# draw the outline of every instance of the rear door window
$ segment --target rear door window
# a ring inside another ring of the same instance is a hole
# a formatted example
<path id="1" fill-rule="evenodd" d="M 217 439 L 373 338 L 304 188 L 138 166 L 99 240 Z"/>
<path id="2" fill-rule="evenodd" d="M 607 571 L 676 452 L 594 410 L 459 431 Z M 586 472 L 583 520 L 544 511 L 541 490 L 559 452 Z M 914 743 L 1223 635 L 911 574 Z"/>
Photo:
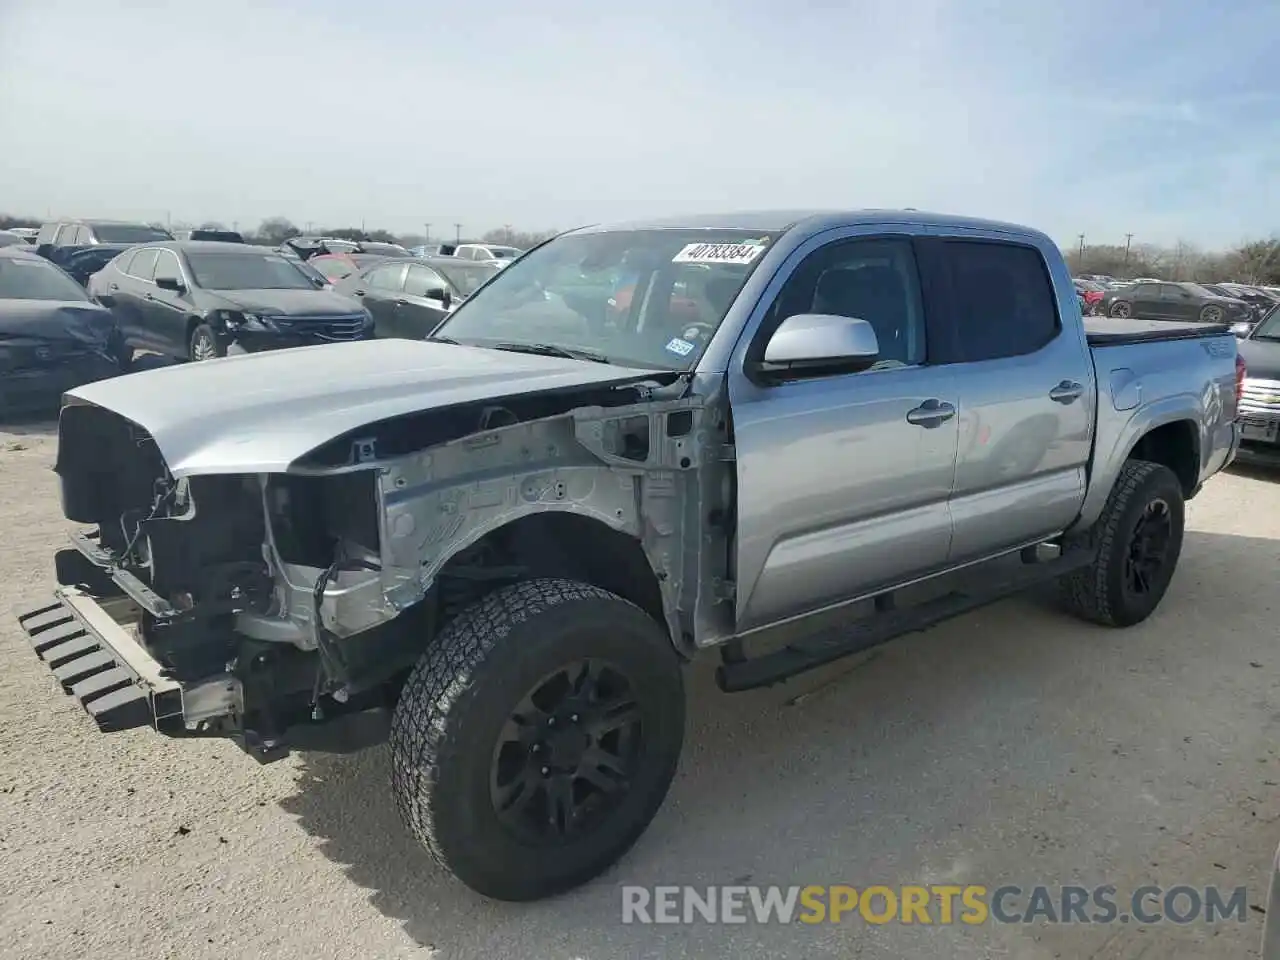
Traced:
<path id="1" fill-rule="evenodd" d="M 130 264 L 129 275 L 138 279 L 149 281 L 153 280 L 156 262 L 158 257 L 158 250 L 153 248 L 146 248 L 137 252 Z"/>
<path id="2" fill-rule="evenodd" d="M 1033 247 L 995 241 L 947 241 L 944 246 L 950 269 L 954 321 L 962 361 L 971 362 L 1030 354 L 1042 349 L 1056 337 L 1061 327 L 1058 316 L 1054 290 L 1043 256 Z"/>
<path id="3" fill-rule="evenodd" d="M 404 289 L 406 294 L 416 297 L 426 297 L 428 290 L 435 289 L 448 290 L 449 285 L 438 273 L 424 266 L 415 264 L 410 267 L 405 282 Z"/>
<path id="4" fill-rule="evenodd" d="M 389 264 L 372 269 L 365 277 L 365 281 L 370 288 L 386 292 L 399 292 L 403 289 L 404 276 L 406 268 L 405 264 Z"/>

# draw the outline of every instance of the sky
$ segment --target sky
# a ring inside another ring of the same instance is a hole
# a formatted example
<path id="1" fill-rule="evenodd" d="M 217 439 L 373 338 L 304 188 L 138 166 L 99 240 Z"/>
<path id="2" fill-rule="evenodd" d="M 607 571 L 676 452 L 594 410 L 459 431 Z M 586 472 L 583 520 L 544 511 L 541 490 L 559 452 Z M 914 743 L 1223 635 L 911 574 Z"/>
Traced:
<path id="1" fill-rule="evenodd" d="M 398 232 L 475 233 L 508 224 L 523 230 L 558 229 L 615 219 L 750 209 L 901 207 L 1011 220 L 1044 229 L 1062 243 L 1163 243 L 1184 240 L 1210 249 L 1280 232 L 1280 2 L 1149 0 L 1021 0 L 786 0 L 602 2 L 598 0 L 417 0 L 0 0 L 0 212 L 238 224 L 244 230 L 275 214 L 317 227 L 365 224 Z"/>

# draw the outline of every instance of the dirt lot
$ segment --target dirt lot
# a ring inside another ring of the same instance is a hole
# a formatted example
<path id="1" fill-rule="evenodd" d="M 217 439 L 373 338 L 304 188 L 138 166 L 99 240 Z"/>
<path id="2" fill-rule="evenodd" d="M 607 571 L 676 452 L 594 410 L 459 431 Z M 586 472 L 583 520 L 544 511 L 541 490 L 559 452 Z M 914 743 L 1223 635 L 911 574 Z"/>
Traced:
<path id="1" fill-rule="evenodd" d="M 0 865 L 0 956 L 7 958 L 393 958 L 884 957 L 1239 957 L 1256 950 L 1262 917 L 1250 908 L 1246 924 L 1063 926 L 869 926 L 856 918 L 835 926 L 622 926 L 621 884 L 852 883 L 1115 884 L 1124 893 L 1144 883 L 1249 886 L 1251 904 L 1264 904 L 1266 869 L 1280 835 L 1277 562 L 1280 558 L 1280 478 L 1240 472 L 1216 478 L 1192 507 L 1182 565 L 1163 608 L 1148 623 L 1125 633 L 1086 627 L 1026 598 L 1008 602 L 782 688 L 728 698 L 715 692 L 707 662 L 693 671 L 691 718 L 680 776 L 657 822 L 625 861 L 594 884 L 552 902 L 515 906 L 485 902 L 437 872 L 400 826 L 387 791 L 387 757 L 381 747 L 347 755 L 304 753 L 262 768 L 225 741 L 166 741 L 148 730 L 101 736 L 31 653 L 7 610 L 48 595 L 50 554 L 63 530 L 50 471 L 55 445 L 47 428 L 0 431 L 0 526 L 7 534 L 0 576 Z"/>

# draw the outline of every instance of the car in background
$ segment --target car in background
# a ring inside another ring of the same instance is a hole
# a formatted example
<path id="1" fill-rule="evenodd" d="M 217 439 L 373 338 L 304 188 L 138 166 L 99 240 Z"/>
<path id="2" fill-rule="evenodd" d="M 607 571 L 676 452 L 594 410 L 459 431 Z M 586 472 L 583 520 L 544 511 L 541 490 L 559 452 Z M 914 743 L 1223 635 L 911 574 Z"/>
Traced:
<path id="1" fill-rule="evenodd" d="M 58 220 L 45 223 L 39 230 L 35 241 L 36 251 L 61 266 L 64 259 L 72 252 L 89 246 L 108 244 L 127 246 L 139 243 L 172 240 L 172 236 L 167 230 L 138 222 L 99 220 Z"/>
<path id="2" fill-rule="evenodd" d="M 1215 291 L 1220 291 L 1223 295 L 1242 300 L 1250 305 L 1253 309 L 1256 320 L 1260 320 L 1280 301 L 1280 297 L 1253 286 L 1231 282 L 1223 282 L 1216 284 L 1205 284 L 1206 288 Z"/>
<path id="3" fill-rule="evenodd" d="M 1217 295 L 1198 284 L 1187 282 L 1174 283 L 1137 281 L 1131 286 L 1107 291 L 1100 303 L 1102 312 L 1113 318 L 1131 318 L 1157 320 L 1195 321 L 1230 324 L 1252 319 L 1253 315 L 1249 305 L 1240 300 Z"/>
<path id="4" fill-rule="evenodd" d="M 389 258 L 379 254 L 352 253 L 320 254 L 305 261 L 307 265 L 324 276 L 329 283 L 335 284 L 372 265 L 390 259 L 404 259 L 402 258 Z"/>
<path id="5" fill-rule="evenodd" d="M 29 242 L 20 235 L 15 232 L 7 230 L 0 230 L 0 248 L 12 246 L 18 246 L 20 247 L 29 246 Z"/>
<path id="6" fill-rule="evenodd" d="M 1081 278 L 1075 278 L 1073 282 L 1084 315 L 1094 315 L 1099 311 L 1101 302 L 1106 292 L 1106 287 L 1099 283 Z"/>
<path id="7" fill-rule="evenodd" d="M 350 298 L 322 288 L 292 261 L 274 251 L 248 245 L 200 241 L 171 241 L 137 246 L 116 257 L 90 281 L 90 292 L 117 315 L 124 337 L 131 347 L 155 352 L 167 357 L 201 361 L 232 354 L 308 345 L 367 339 L 373 336 L 373 322 L 366 309 Z"/>
<path id="8" fill-rule="evenodd" d="M 460 259 L 487 262 L 498 262 L 501 266 L 519 257 L 525 251 L 512 246 L 484 243 L 476 244 L 462 244 L 456 247 L 452 255 Z"/>
<path id="9" fill-rule="evenodd" d="M 60 268 L 38 255 L 25 245 L 0 248 L 0 415 L 56 410 L 63 392 L 73 387 L 123 373 L 127 366 L 126 348 L 113 314 L 91 300 L 85 291 Z"/>
<path id="10" fill-rule="evenodd" d="M 20 237 L 26 244 L 34 244 L 39 231 L 38 228 L 26 227 L 9 227 L 6 231 Z"/>
<path id="11" fill-rule="evenodd" d="M 217 228 L 197 228 L 189 230 L 177 231 L 173 234 L 175 239 L 181 241 L 209 241 L 239 243 L 246 243 L 242 234 L 237 231 Z"/>
<path id="12" fill-rule="evenodd" d="M 410 254 L 415 257 L 452 257 L 459 244 L 453 243 L 434 243 L 420 245 L 409 248 Z"/>
<path id="13" fill-rule="evenodd" d="M 1238 343 L 1238 352 L 1245 364 L 1245 374 L 1238 406 L 1238 421 L 1242 438 L 1236 460 L 1280 467 L 1280 306 L 1275 306 Z"/>
<path id="14" fill-rule="evenodd" d="M 451 257 L 435 257 L 404 260 L 385 260 L 367 267 L 337 283 L 335 289 L 360 301 L 373 317 L 376 336 L 384 338 L 422 339 L 430 334 L 449 314 L 500 270 L 498 265 L 488 262 L 470 262 Z"/>
<path id="15" fill-rule="evenodd" d="M 412 254 L 405 248 L 398 244 L 375 241 L 358 241 L 339 238 L 313 237 L 297 237 L 285 241 L 284 245 L 289 246 L 302 260 L 309 260 L 316 256 L 351 254 L 357 253 L 389 257 L 408 257 Z"/>

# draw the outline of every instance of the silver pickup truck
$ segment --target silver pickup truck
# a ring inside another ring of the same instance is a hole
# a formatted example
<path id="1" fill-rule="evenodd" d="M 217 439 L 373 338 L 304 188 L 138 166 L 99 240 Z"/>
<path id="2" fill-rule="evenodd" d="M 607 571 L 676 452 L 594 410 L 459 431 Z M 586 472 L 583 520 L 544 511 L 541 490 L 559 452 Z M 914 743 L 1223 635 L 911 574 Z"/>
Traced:
<path id="1" fill-rule="evenodd" d="M 459 879 L 492 898 L 532 899 L 587 881 L 624 853 L 658 811 L 676 768 L 684 727 L 683 664 L 710 646 L 720 649 L 719 684 L 727 692 L 767 685 L 1039 583 L 1058 581 L 1066 609 L 1097 623 L 1124 628 L 1150 616 L 1168 587 L 1183 543 L 1184 503 L 1235 456 L 1242 367 L 1233 335 L 1218 325 L 1082 319 L 1060 250 L 1043 234 L 1019 226 L 906 212 L 728 215 L 580 229 L 539 245 L 492 278 L 424 342 L 378 341 L 303 348 L 139 373 L 75 389 L 64 401 L 56 466 L 66 518 L 86 526 L 56 558 L 57 596 L 19 617 L 36 651 L 103 730 L 148 725 L 171 735 L 232 735 L 263 761 L 286 752 L 290 731 L 359 710 L 391 709 L 392 788 L 410 831 Z M 909 585 L 939 587 L 911 603 Z"/>

